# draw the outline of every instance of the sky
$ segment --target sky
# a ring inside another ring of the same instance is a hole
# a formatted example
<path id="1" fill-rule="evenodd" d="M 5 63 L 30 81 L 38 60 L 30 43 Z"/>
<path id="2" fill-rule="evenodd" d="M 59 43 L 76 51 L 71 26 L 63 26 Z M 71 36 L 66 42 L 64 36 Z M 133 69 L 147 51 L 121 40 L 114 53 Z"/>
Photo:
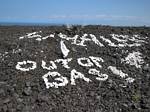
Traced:
<path id="1" fill-rule="evenodd" d="M 0 22 L 15 22 L 22 23 L 20 22 L 27 23 L 45 23 L 66 24 L 80 24 L 84 25 L 91 24 L 95 24 L 120 26 L 124 25 L 125 26 L 144 26 L 142 25 L 150 26 L 150 0 L 0 0 Z"/>

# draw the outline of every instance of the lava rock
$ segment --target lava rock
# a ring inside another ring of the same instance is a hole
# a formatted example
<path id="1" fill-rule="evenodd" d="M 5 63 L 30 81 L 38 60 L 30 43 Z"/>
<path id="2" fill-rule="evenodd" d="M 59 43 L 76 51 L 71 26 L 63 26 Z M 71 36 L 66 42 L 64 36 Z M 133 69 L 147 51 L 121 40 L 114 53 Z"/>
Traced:
<path id="1" fill-rule="evenodd" d="M 143 68 L 144 70 L 150 72 L 150 68 L 149 65 L 145 65 Z"/>
<path id="2" fill-rule="evenodd" d="M 11 100 L 8 98 L 7 98 L 2 102 L 5 104 L 10 102 Z"/>
<path id="3" fill-rule="evenodd" d="M 23 92 L 24 95 L 30 96 L 32 92 L 31 87 L 26 87 Z"/>

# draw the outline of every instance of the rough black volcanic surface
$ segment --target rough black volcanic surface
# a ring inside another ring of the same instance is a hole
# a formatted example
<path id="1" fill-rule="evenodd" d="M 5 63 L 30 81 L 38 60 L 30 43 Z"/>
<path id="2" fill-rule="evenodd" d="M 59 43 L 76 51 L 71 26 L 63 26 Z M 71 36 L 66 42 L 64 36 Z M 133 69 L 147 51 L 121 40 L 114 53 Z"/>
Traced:
<path id="1" fill-rule="evenodd" d="M 146 66 L 146 64 L 150 64 L 150 28 L 144 27 L 120 27 L 98 26 L 87 26 L 83 27 L 79 26 L 67 29 L 65 26 L 36 27 L 24 27 L 18 26 L 6 27 L 0 26 L 0 112 L 150 112 L 150 67 Z M 49 38 L 45 40 L 39 41 L 32 39 L 27 38 L 19 40 L 19 37 L 31 32 L 37 32 L 42 31 L 41 35 L 44 36 L 43 37 L 53 33 L 57 34 L 62 33 L 68 35 L 66 36 L 82 35 L 85 33 L 90 34 L 94 34 L 99 40 L 98 36 L 102 35 L 109 38 L 109 34 L 115 34 L 132 35 L 137 34 L 143 37 L 147 37 L 147 42 L 139 47 L 131 47 L 133 48 L 126 47 L 121 49 L 108 46 L 106 43 L 102 42 L 106 47 L 99 47 L 92 43 L 87 43 L 87 50 L 83 47 L 77 46 L 70 44 L 67 40 L 65 43 L 70 51 L 68 58 L 73 58 L 70 64 L 70 70 L 66 70 L 59 65 L 56 71 L 67 77 L 69 82 L 67 86 L 56 88 L 52 88 L 46 89 L 42 76 L 48 72 L 41 67 L 42 60 L 49 61 L 63 58 L 62 53 L 60 47 L 60 38 Z M 110 77 L 105 81 L 96 81 L 94 76 L 89 75 L 86 68 L 80 66 L 76 63 L 77 58 L 83 57 L 87 57 L 90 56 L 97 56 L 102 57 L 105 61 L 102 65 L 103 67 L 102 72 L 107 73 Z M 126 55 L 122 53 L 123 50 L 134 51 L 139 51 L 143 54 L 143 58 L 145 62 L 141 68 L 137 69 L 136 67 L 123 63 L 122 64 L 120 59 Z M 135 80 L 132 84 L 127 84 L 124 80 L 116 76 L 106 69 L 107 67 L 112 65 L 117 67 L 126 73 L 130 74 Z M 20 62 L 24 60 L 29 60 L 37 62 L 37 67 L 35 70 L 31 70 L 27 72 L 20 71 L 16 69 L 17 62 Z M 70 82 L 70 74 L 69 74 L 71 69 L 77 70 L 93 81 L 88 83 L 82 80 L 76 80 L 76 85 L 71 85 Z M 21 48 L 21 51 L 17 50 Z M 121 85 L 127 85 L 124 87 Z"/>

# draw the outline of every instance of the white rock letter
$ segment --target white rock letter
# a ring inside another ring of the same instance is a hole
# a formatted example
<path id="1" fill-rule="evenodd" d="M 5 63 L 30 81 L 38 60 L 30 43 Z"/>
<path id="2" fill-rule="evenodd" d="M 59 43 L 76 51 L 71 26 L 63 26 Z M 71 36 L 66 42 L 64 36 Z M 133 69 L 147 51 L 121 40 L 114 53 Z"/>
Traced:
<path id="1" fill-rule="evenodd" d="M 34 70 L 37 66 L 36 62 L 27 60 L 28 61 L 19 62 L 17 63 L 16 68 L 17 69 L 23 71 L 27 71 Z M 26 65 L 27 64 L 32 64 L 32 67 L 30 67 L 24 68 L 20 66 L 22 65 Z"/>
<path id="2" fill-rule="evenodd" d="M 79 65 L 86 67 L 90 67 L 94 65 L 93 64 L 90 60 L 90 59 L 84 57 L 82 58 L 78 58 L 77 60 Z M 81 62 L 83 61 L 86 61 L 86 63 Z"/>
<path id="3" fill-rule="evenodd" d="M 68 81 L 66 77 L 60 76 L 62 75 L 57 72 L 49 72 L 42 77 L 46 85 L 46 87 L 47 89 L 51 87 L 58 88 L 60 86 L 66 86 L 68 83 Z M 57 75 L 57 78 L 53 79 L 58 82 L 50 82 L 48 81 L 48 77 L 52 76 L 50 77 L 56 77 Z"/>
<path id="4" fill-rule="evenodd" d="M 70 67 L 69 68 L 68 64 L 72 59 L 73 58 L 69 58 L 67 59 L 59 59 L 55 60 L 55 62 L 60 63 L 61 63 L 64 68 L 69 69 Z"/>
<path id="5" fill-rule="evenodd" d="M 104 81 L 108 79 L 108 75 L 106 74 L 101 74 L 100 71 L 99 71 L 95 69 L 89 69 L 88 73 L 94 75 L 99 76 L 95 78 L 100 81 Z"/>
<path id="6" fill-rule="evenodd" d="M 104 62 L 104 60 L 102 58 L 98 57 L 89 56 L 89 57 L 97 67 L 102 68 L 102 66 L 98 63 L 100 62 Z"/>
<path id="7" fill-rule="evenodd" d="M 42 65 L 41 65 L 43 69 L 50 70 L 57 69 L 57 68 L 56 64 L 52 61 L 50 61 L 51 66 L 47 67 L 46 64 L 46 62 L 42 60 Z"/>
<path id="8" fill-rule="evenodd" d="M 85 77 L 84 74 L 81 73 L 76 71 L 74 68 L 71 72 L 71 85 L 76 85 L 75 80 L 75 79 L 79 79 L 79 78 L 84 80 L 85 81 L 89 83 L 90 82 L 92 81 L 90 79 Z"/>

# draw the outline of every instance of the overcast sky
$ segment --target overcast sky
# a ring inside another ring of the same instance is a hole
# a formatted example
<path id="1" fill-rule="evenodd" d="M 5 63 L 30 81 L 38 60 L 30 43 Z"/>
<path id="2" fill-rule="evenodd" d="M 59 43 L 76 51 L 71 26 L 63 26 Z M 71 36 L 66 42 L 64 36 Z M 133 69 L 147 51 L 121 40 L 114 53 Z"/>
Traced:
<path id="1" fill-rule="evenodd" d="M 150 0 L 0 0 L 0 22 L 24 22 L 29 23 L 27 22 L 36 23 L 51 23 L 76 24 L 93 24 L 114 25 L 145 25 L 150 26 Z"/>

